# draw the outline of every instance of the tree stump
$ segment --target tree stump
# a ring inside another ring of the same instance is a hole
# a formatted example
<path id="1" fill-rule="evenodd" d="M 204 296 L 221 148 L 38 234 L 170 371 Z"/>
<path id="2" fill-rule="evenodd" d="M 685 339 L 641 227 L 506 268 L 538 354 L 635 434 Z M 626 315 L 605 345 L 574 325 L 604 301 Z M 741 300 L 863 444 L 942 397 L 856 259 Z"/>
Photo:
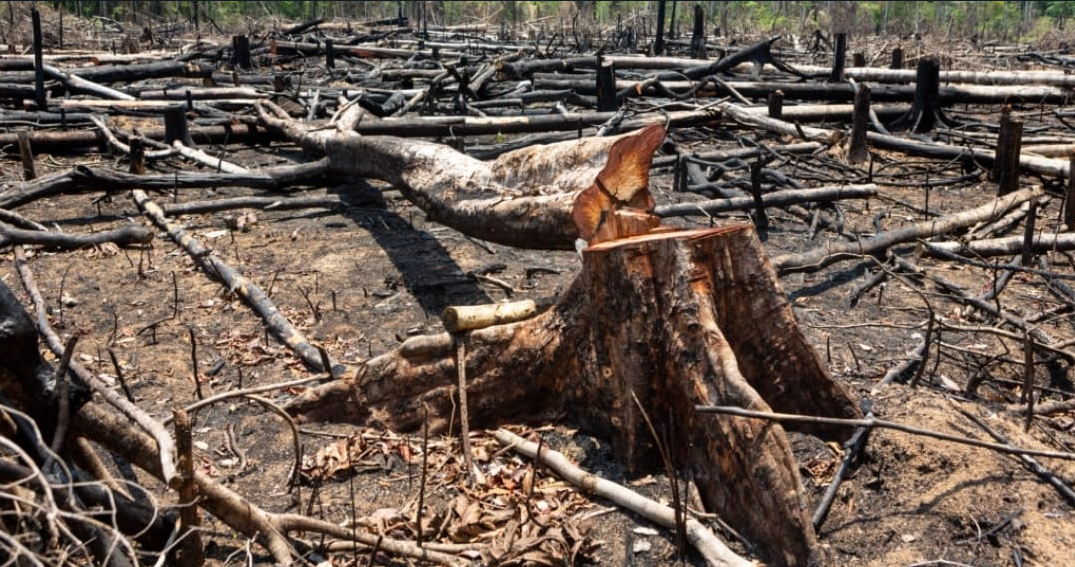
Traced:
<path id="1" fill-rule="evenodd" d="M 650 472 L 659 461 L 635 397 L 659 430 L 667 431 L 674 465 L 694 477 L 706 506 L 756 543 L 772 565 L 806 565 L 815 562 L 819 547 L 804 502 L 798 469 L 783 429 L 778 424 L 729 416 L 695 412 L 696 405 L 733 405 L 747 408 L 840 417 L 859 417 L 850 395 L 833 380 L 798 328 L 791 307 L 751 225 L 736 225 L 723 228 L 655 233 L 604 242 L 584 249 L 582 273 L 549 310 L 530 320 L 473 331 L 467 334 L 468 403 L 473 427 L 553 416 L 611 440 L 614 452 L 633 475 Z M 456 377 L 452 337 L 446 334 L 409 339 L 395 350 L 368 361 L 356 374 L 304 393 L 288 407 L 302 418 L 372 423 L 400 430 L 418 429 L 428 406 L 431 430 L 444 430 L 453 411 Z M 833 439 L 849 435 L 850 431 L 813 427 L 811 431 Z"/>

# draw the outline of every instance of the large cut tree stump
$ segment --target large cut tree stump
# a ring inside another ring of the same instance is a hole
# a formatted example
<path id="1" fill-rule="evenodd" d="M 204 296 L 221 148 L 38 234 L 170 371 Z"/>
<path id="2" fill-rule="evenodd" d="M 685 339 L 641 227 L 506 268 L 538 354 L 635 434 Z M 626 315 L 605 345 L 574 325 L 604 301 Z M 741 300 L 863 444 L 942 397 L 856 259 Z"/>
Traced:
<path id="1" fill-rule="evenodd" d="M 739 225 L 714 229 L 656 233 L 603 242 L 583 250 L 583 271 L 549 311 L 527 321 L 473 331 L 463 339 L 467 341 L 468 402 L 472 426 L 486 426 L 551 414 L 611 440 L 616 455 L 633 474 L 646 473 L 656 462 L 651 436 L 631 395 L 636 395 L 659 430 L 668 430 L 675 466 L 691 471 L 707 506 L 756 543 L 773 565 L 806 565 L 817 559 L 817 540 L 804 505 L 801 481 L 783 429 L 778 424 L 695 411 L 695 405 L 720 405 L 840 417 L 859 416 L 847 392 L 833 381 L 798 329 L 792 310 L 751 226 Z M 290 405 L 290 411 L 312 419 L 375 423 L 403 431 L 419 427 L 427 405 L 431 411 L 431 427 L 443 430 L 453 412 L 456 378 L 452 337 L 444 334 L 410 339 L 395 350 L 370 360 L 357 374 L 305 393 Z M 827 437 L 839 437 L 844 431 L 813 430 Z"/>

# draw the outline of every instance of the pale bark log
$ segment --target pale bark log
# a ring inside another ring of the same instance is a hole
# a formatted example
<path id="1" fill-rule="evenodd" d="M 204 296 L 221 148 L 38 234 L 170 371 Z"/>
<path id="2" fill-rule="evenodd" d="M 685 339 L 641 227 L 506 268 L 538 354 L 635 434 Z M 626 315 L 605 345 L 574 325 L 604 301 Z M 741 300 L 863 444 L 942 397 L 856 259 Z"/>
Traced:
<path id="1" fill-rule="evenodd" d="M 515 247 L 546 249 L 573 249 L 578 233 L 570 215 L 576 195 L 591 186 L 605 164 L 609 148 L 623 136 L 588 138 L 525 148 L 503 154 L 492 162 L 483 162 L 442 144 L 387 136 L 363 136 L 349 130 L 328 128 L 313 130 L 298 122 L 282 117 L 277 108 L 276 116 L 261 111 L 261 120 L 307 150 L 326 155 L 334 172 L 353 176 L 378 178 L 389 182 L 433 220 L 474 237 Z"/>

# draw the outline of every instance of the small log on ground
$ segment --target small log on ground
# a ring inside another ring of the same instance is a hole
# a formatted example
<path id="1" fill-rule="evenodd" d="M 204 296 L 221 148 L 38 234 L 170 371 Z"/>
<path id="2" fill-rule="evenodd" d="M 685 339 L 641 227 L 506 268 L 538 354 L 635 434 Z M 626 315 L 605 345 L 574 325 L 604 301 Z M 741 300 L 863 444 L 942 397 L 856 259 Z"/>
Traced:
<path id="1" fill-rule="evenodd" d="M 713 229 L 656 233 L 600 243 L 584 250 L 582 273 L 549 311 L 525 321 L 473 331 L 469 334 L 467 364 L 469 410 L 472 426 L 489 426 L 505 421 L 530 419 L 548 412 L 566 416 L 570 422 L 610 439 L 615 453 L 634 475 L 650 471 L 655 460 L 651 437 L 631 396 L 636 395 L 658 427 L 668 429 L 675 464 L 691 470 L 707 506 L 755 541 L 773 565 L 806 565 L 815 559 L 819 546 L 802 499 L 801 481 L 783 429 L 774 424 L 696 413 L 696 404 L 723 404 L 818 415 L 851 417 L 860 415 L 848 393 L 831 378 L 798 329 L 789 304 L 755 234 L 749 224 Z M 306 392 L 290 404 L 289 410 L 308 419 L 377 423 L 394 429 L 415 430 L 429 407 L 431 428 L 445 430 L 452 412 L 456 375 L 451 336 L 444 334 L 413 338 L 395 350 L 371 360 L 353 376 Z M 850 430 L 812 428 L 812 432 L 834 437 L 849 435 Z"/>

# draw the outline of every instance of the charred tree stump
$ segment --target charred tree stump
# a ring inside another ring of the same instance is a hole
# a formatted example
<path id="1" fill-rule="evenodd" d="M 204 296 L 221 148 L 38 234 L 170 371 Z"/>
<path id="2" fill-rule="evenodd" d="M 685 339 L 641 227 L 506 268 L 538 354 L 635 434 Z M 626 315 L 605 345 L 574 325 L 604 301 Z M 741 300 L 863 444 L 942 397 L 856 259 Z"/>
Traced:
<path id="1" fill-rule="evenodd" d="M 651 471 L 657 459 L 642 417 L 631 397 L 636 396 L 652 417 L 676 439 L 674 462 L 692 472 L 707 507 L 757 543 L 773 565 L 808 565 L 818 553 L 817 539 L 802 501 L 801 481 L 783 429 L 779 425 L 696 412 L 695 405 L 724 404 L 827 416 L 858 416 L 858 411 L 847 392 L 829 377 L 822 362 L 799 331 L 789 303 L 754 231 L 748 224 L 722 228 L 649 234 L 600 243 L 584 249 L 582 273 L 549 311 L 527 321 L 473 331 L 468 336 L 467 376 L 470 417 L 474 427 L 527 419 L 547 413 L 565 416 L 570 422 L 611 440 L 614 452 L 633 475 Z M 307 418 L 371 423 L 411 431 L 422 425 L 425 407 L 430 409 L 430 428 L 444 430 L 448 424 L 456 380 L 452 337 L 446 334 L 413 338 L 395 350 L 371 360 L 354 375 L 307 392 L 290 404 L 289 411 Z M 841 438 L 851 432 L 810 426 L 812 433 Z"/>
<path id="2" fill-rule="evenodd" d="M 844 79 L 844 73 L 846 66 L 847 34 L 842 32 L 835 34 L 835 47 L 833 65 L 831 73 L 829 78 L 829 82 L 842 82 Z"/>
<path id="3" fill-rule="evenodd" d="M 666 0 L 658 0 L 657 17 L 657 25 L 656 34 L 653 46 L 653 53 L 655 56 L 659 56 L 663 55 L 664 47 L 664 36 L 665 18 Z"/>
<path id="4" fill-rule="evenodd" d="M 615 111 L 619 109 L 619 104 L 616 87 L 615 75 L 613 62 L 601 59 L 598 63 L 596 76 L 598 103 L 598 111 L 603 112 Z"/>
<path id="5" fill-rule="evenodd" d="M 173 105 L 164 110 L 165 133 L 164 140 L 166 144 L 171 144 L 177 140 L 190 147 L 194 146 L 187 122 L 185 105 Z"/>
<path id="6" fill-rule="evenodd" d="M 864 84 L 860 84 L 856 93 L 852 119 L 852 125 L 848 151 L 848 161 L 853 164 L 861 163 L 869 159 L 869 153 L 867 141 L 867 131 L 870 107 L 870 88 Z"/>
<path id="7" fill-rule="evenodd" d="M 852 54 L 852 66 L 859 68 L 866 67 L 866 61 L 865 54 L 861 52 L 856 52 Z"/>
<path id="8" fill-rule="evenodd" d="M 1075 151 L 1072 151 L 1069 160 L 1070 168 L 1069 170 L 1067 187 L 1065 195 L 1064 209 L 1063 213 L 1064 217 L 1064 222 L 1067 226 L 1068 231 L 1075 230 Z"/>
<path id="9" fill-rule="evenodd" d="M 1023 121 L 1019 118 L 1011 118 L 1003 125 L 996 152 L 996 162 L 999 166 L 997 179 L 998 187 L 998 196 L 1002 196 L 1017 190 L 1019 185 L 1021 142 L 1023 127 Z"/>
<path id="10" fill-rule="evenodd" d="M 999 125 L 993 163 L 989 175 L 990 180 L 996 182 L 1000 179 L 1003 159 L 1001 159 L 1000 148 L 1004 147 L 1008 145 L 1005 139 L 1011 132 L 1007 125 L 1011 121 L 1012 105 L 1006 104 L 1002 107 L 999 121 Z"/>
<path id="11" fill-rule="evenodd" d="M 335 59 L 334 44 L 332 39 L 326 39 L 324 48 L 325 50 L 325 60 L 327 69 L 335 69 Z"/>
<path id="12" fill-rule="evenodd" d="M 694 11 L 693 30 L 690 48 L 690 57 L 697 59 L 705 59 L 707 56 L 706 46 L 705 21 L 705 12 L 700 4 L 695 4 Z"/>
<path id="13" fill-rule="evenodd" d="M 252 68 L 249 39 L 245 34 L 233 36 L 233 59 L 232 63 L 237 67 L 241 69 L 248 70 Z"/>
<path id="14" fill-rule="evenodd" d="M 40 14 L 35 5 L 30 8 L 31 10 L 34 58 L 34 72 L 35 102 L 38 110 L 47 110 L 47 97 L 44 85 L 43 48 L 43 40 L 42 36 Z"/>
<path id="15" fill-rule="evenodd" d="M 944 115 L 939 95 L 940 81 L 939 77 L 940 69 L 938 59 L 931 57 L 919 59 L 916 76 L 916 84 L 912 107 L 908 112 L 890 125 L 890 130 L 898 130 L 909 129 L 914 133 L 926 133 L 933 129 L 938 122 L 953 127 L 959 125 L 954 121 L 950 120 Z"/>
<path id="16" fill-rule="evenodd" d="M 129 160 L 129 172 L 138 175 L 143 175 L 145 172 L 145 150 L 143 142 L 141 138 L 131 138 L 129 146 L 130 147 Z"/>
<path id="17" fill-rule="evenodd" d="M 902 48 L 897 47 L 892 50 L 890 68 L 893 69 L 903 69 L 904 63 L 904 54 Z"/>
<path id="18" fill-rule="evenodd" d="M 782 109 L 784 98 L 784 92 L 781 90 L 777 90 L 770 93 L 768 97 L 768 116 L 778 120 L 782 119 Z"/>
<path id="19" fill-rule="evenodd" d="M 28 181 L 37 177 L 32 146 L 28 130 L 20 130 L 18 133 L 18 145 L 22 164 L 23 180 Z"/>
<path id="20" fill-rule="evenodd" d="M 750 164 L 750 173 L 751 193 L 754 204 L 754 209 L 752 212 L 752 218 L 760 239 L 763 242 L 767 240 L 769 223 L 764 204 L 761 182 L 761 177 L 762 171 L 765 165 L 764 161 L 757 161 Z"/>

